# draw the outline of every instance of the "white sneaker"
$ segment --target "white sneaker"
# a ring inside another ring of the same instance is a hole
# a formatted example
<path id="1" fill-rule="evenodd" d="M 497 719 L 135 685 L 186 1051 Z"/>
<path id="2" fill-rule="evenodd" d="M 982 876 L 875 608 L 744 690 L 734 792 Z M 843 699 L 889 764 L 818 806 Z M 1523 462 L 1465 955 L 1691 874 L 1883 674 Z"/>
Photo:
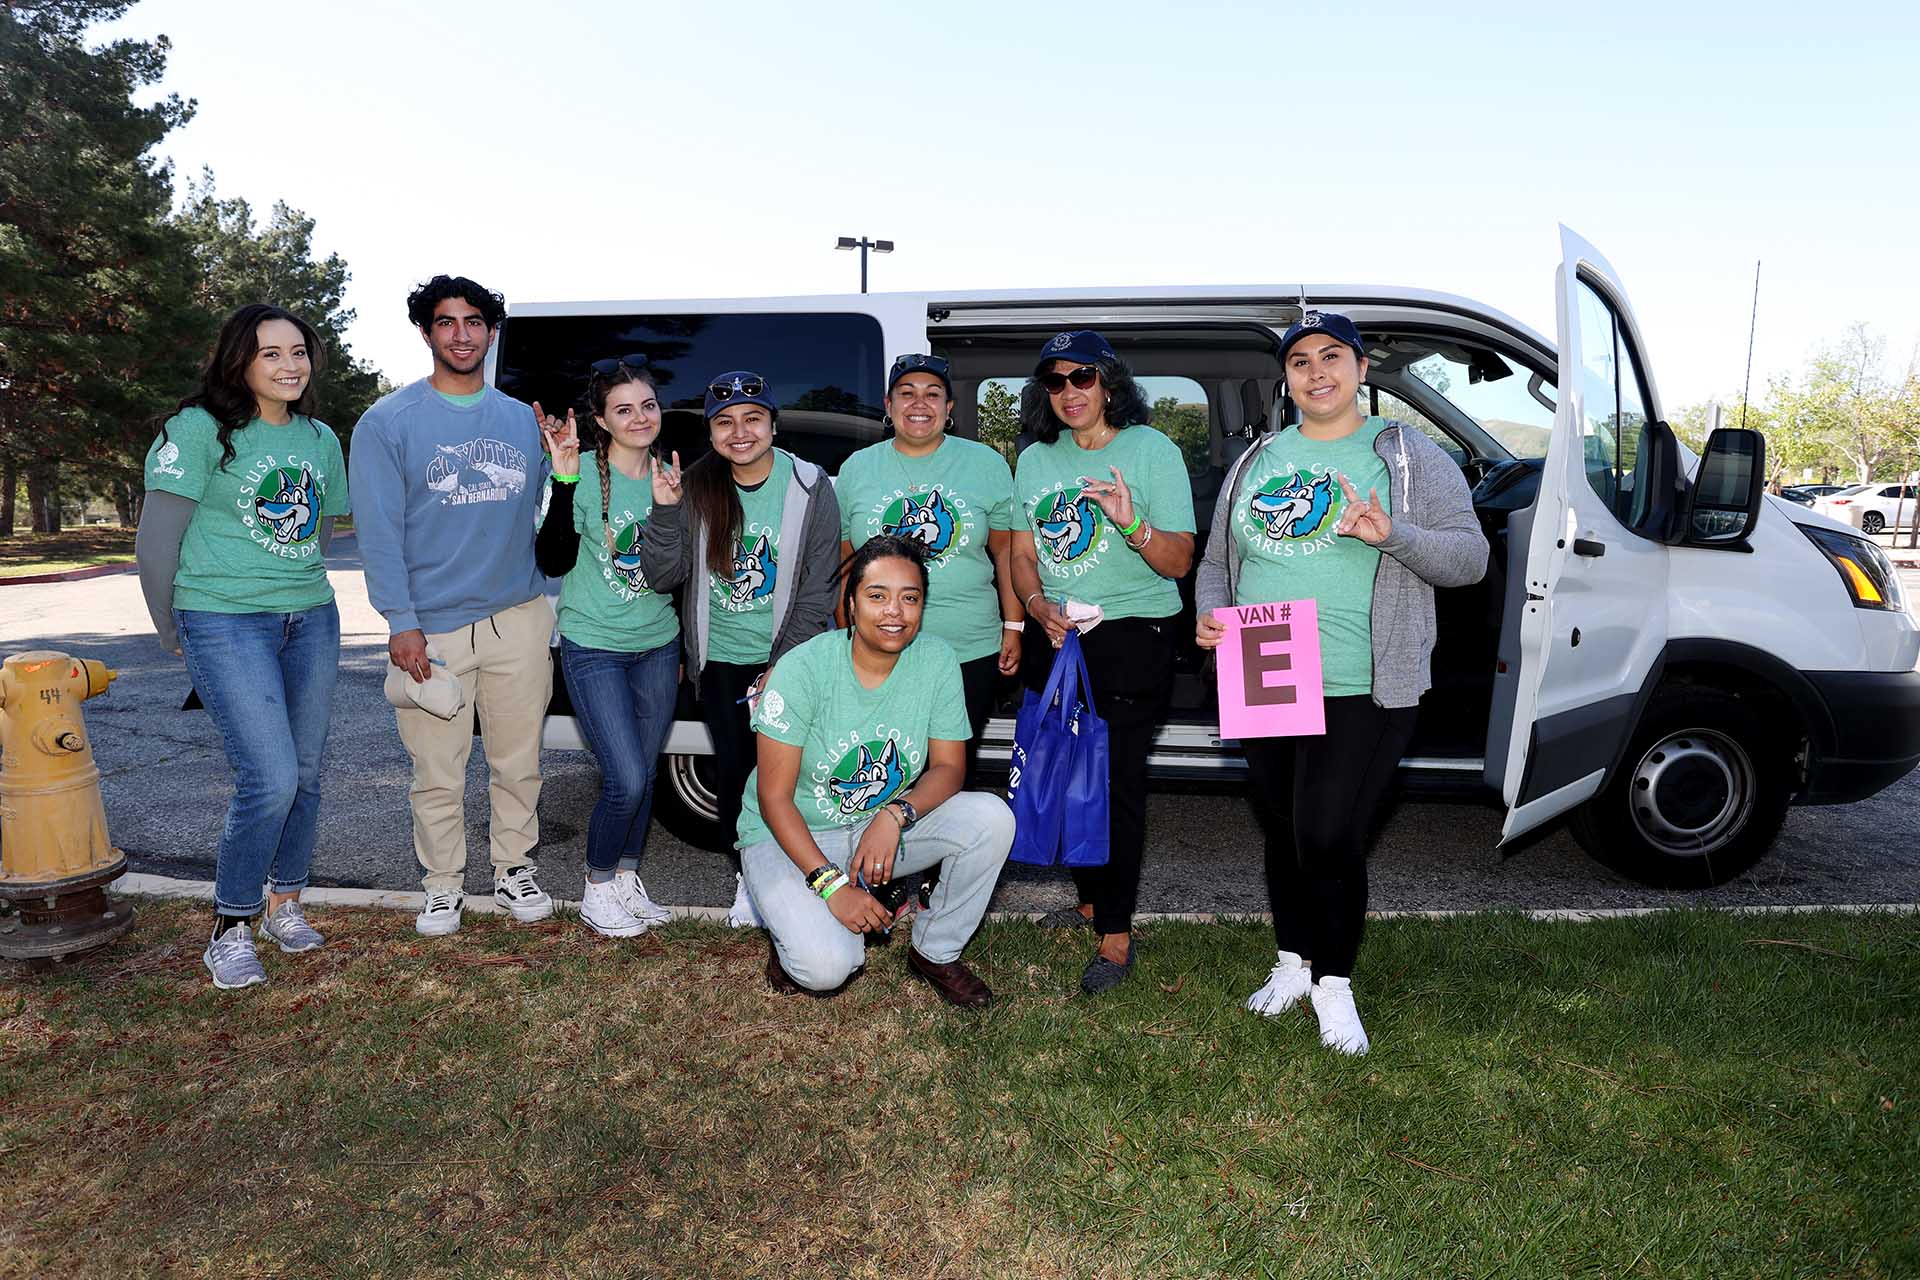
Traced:
<path id="1" fill-rule="evenodd" d="M 524 923 L 535 922 L 550 917 L 554 908 L 553 900 L 537 883 L 531 866 L 525 864 L 509 868 L 496 882 L 494 901 L 509 912 L 516 921 Z"/>
<path id="2" fill-rule="evenodd" d="M 743 876 L 736 874 L 736 896 L 727 918 L 728 926 L 735 928 L 756 928 L 763 927 L 763 922 L 744 883 Z"/>
<path id="3" fill-rule="evenodd" d="M 1369 1050 L 1369 1041 L 1356 1009 L 1349 978 L 1324 976 L 1312 985 L 1311 999 L 1320 1027 L 1322 1044 L 1341 1052 L 1353 1055 L 1364 1055 Z"/>
<path id="4" fill-rule="evenodd" d="M 1311 969 L 1303 964 L 1301 957 L 1296 953 L 1281 951 L 1264 986 L 1247 999 L 1245 1007 L 1252 1012 L 1266 1016 L 1276 1016 L 1290 1009 L 1307 994 L 1312 984 Z"/>
<path id="5" fill-rule="evenodd" d="M 673 918 L 670 910 L 651 899 L 636 871 L 621 870 L 616 872 L 614 884 L 627 910 L 649 927 L 669 923 Z"/>
<path id="6" fill-rule="evenodd" d="M 443 889 L 428 891 L 424 908 L 416 917 L 416 933 L 425 936 L 444 936 L 457 932 L 461 925 L 463 898 L 458 892 Z"/>
<path id="7" fill-rule="evenodd" d="M 609 937 L 633 937 L 644 933 L 649 924 L 633 915 L 614 881 L 595 883 L 589 880 L 585 885 L 580 911 L 582 921 L 599 934 Z"/>

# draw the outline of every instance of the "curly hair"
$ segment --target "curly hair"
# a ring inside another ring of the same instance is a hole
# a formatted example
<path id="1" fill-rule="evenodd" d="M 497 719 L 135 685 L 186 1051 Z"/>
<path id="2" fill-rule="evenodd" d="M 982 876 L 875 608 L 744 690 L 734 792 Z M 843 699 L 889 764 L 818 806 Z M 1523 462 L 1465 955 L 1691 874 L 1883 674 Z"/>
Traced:
<path id="1" fill-rule="evenodd" d="M 1092 361 L 1109 396 L 1105 411 L 1106 421 L 1116 430 L 1150 421 L 1150 407 L 1129 366 L 1116 355 L 1112 360 L 1103 359 Z M 1049 394 L 1036 376 L 1028 379 L 1020 395 L 1020 419 L 1024 431 L 1043 444 L 1053 444 L 1067 427 L 1052 410 Z"/>
<path id="2" fill-rule="evenodd" d="M 923 603 L 929 591 L 926 545 L 917 538 L 882 533 L 868 540 L 850 554 L 836 570 L 836 576 L 842 580 L 842 611 L 847 620 L 847 631 L 850 636 L 854 628 L 854 597 L 871 563 L 887 558 L 900 558 L 909 561 L 919 573 Z"/>
<path id="3" fill-rule="evenodd" d="M 488 329 L 496 329 L 506 317 L 506 303 L 503 295 L 486 289 L 470 278 L 440 274 L 418 286 L 407 298 L 407 310 L 410 321 L 418 328 L 425 329 L 431 326 L 438 302 L 455 298 L 465 301 L 479 310 Z"/>
<path id="4" fill-rule="evenodd" d="M 236 457 L 231 437 L 260 415 L 257 397 L 246 381 L 246 372 L 259 351 L 258 328 L 267 321 L 284 320 L 299 329 L 309 357 L 311 376 L 300 397 L 289 406 L 292 414 L 311 420 L 317 406 L 317 375 L 324 368 L 325 357 L 321 337 L 310 325 L 286 309 L 270 304 L 257 303 L 241 306 L 223 322 L 213 350 L 203 370 L 199 388 L 179 402 L 178 410 L 199 406 L 215 418 L 221 453 L 218 469 L 223 469 Z M 166 428 L 161 426 L 161 439 L 166 441 Z"/>
<path id="5" fill-rule="evenodd" d="M 658 398 L 658 387 L 652 374 L 644 369 L 627 365 L 623 361 L 609 375 L 590 370 L 586 400 L 589 416 L 586 425 L 588 439 L 591 443 L 600 485 L 603 539 L 610 552 L 613 548 L 613 536 L 609 521 L 611 481 L 608 453 L 612 440 L 611 432 L 601 424 L 610 393 L 616 387 L 629 384 L 642 384 Z"/>

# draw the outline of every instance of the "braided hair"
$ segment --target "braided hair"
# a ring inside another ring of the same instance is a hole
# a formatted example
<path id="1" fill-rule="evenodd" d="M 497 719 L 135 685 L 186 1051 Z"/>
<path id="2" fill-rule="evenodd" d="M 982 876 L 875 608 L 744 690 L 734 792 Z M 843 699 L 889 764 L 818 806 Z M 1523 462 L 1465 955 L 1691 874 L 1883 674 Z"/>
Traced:
<path id="1" fill-rule="evenodd" d="M 586 398 L 588 411 L 587 432 L 594 456 L 600 490 L 602 538 L 610 554 L 614 549 L 610 518 L 611 470 L 609 456 L 612 434 L 602 423 L 610 393 L 617 387 L 630 384 L 643 385 L 658 398 L 658 388 L 652 374 L 623 362 L 617 364 L 611 374 L 590 370 Z"/>

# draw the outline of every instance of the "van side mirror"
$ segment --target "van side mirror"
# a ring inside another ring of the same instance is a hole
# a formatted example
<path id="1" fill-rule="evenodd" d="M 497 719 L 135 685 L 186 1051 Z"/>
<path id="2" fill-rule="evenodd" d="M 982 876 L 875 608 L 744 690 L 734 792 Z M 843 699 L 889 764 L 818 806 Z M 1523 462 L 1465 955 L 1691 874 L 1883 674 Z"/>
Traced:
<path id="1" fill-rule="evenodd" d="M 1764 437 L 1756 430 L 1740 428 L 1719 428 L 1712 433 L 1692 485 L 1684 529 L 1687 545 L 1728 548 L 1742 546 L 1758 520 L 1766 474 Z"/>

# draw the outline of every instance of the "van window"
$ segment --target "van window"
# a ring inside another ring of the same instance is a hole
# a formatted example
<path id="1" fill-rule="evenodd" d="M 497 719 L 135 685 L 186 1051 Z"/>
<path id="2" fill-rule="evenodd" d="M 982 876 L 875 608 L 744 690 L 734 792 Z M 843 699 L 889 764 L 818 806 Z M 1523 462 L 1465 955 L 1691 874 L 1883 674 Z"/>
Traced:
<path id="1" fill-rule="evenodd" d="M 1418 408 L 1391 393 L 1367 384 L 1363 386 L 1363 395 L 1369 403 L 1368 413 L 1387 419 L 1397 420 L 1413 425 L 1459 464 L 1464 465 L 1471 459 L 1468 452 Z"/>
<path id="2" fill-rule="evenodd" d="M 835 473 L 847 455 L 884 436 L 883 385 L 887 362 L 881 326 L 873 316 L 850 313 L 784 313 L 509 316 L 499 340 L 495 380 L 499 389 L 527 403 L 538 399 L 546 409 L 583 408 L 590 364 L 599 359 L 640 354 L 660 378 L 657 388 L 666 418 L 662 447 L 680 450 L 684 464 L 708 449 L 702 411 L 707 383 L 720 372 L 745 368 L 765 375 L 781 412 L 777 444 Z"/>
<path id="3" fill-rule="evenodd" d="M 1583 281 L 1579 282 L 1576 308 L 1583 364 L 1577 372 L 1584 398 L 1584 419 L 1581 425 L 1582 455 L 1589 485 L 1624 525 L 1634 529 L 1651 495 L 1639 481 L 1640 447 L 1648 424 L 1638 367 L 1612 308 Z"/>
<path id="4" fill-rule="evenodd" d="M 1209 404 L 1205 389 L 1195 379 L 1179 376 L 1140 376 L 1136 380 L 1150 407 L 1149 423 L 1169 437 L 1181 450 L 1190 476 L 1199 474 L 1209 467 Z M 1026 377 L 994 377 L 981 380 L 978 391 L 978 437 L 998 449 L 1012 464 L 1017 458 L 1017 439 L 1020 434 L 1019 399 Z"/>
<path id="5" fill-rule="evenodd" d="M 1526 368 L 1490 351 L 1481 351 L 1478 378 L 1469 366 L 1438 352 L 1408 366 L 1407 370 L 1470 417 L 1519 459 L 1536 460 L 1546 457 L 1554 420 L 1553 385 Z M 1504 368 L 1508 370 L 1505 376 L 1489 377 Z"/>

